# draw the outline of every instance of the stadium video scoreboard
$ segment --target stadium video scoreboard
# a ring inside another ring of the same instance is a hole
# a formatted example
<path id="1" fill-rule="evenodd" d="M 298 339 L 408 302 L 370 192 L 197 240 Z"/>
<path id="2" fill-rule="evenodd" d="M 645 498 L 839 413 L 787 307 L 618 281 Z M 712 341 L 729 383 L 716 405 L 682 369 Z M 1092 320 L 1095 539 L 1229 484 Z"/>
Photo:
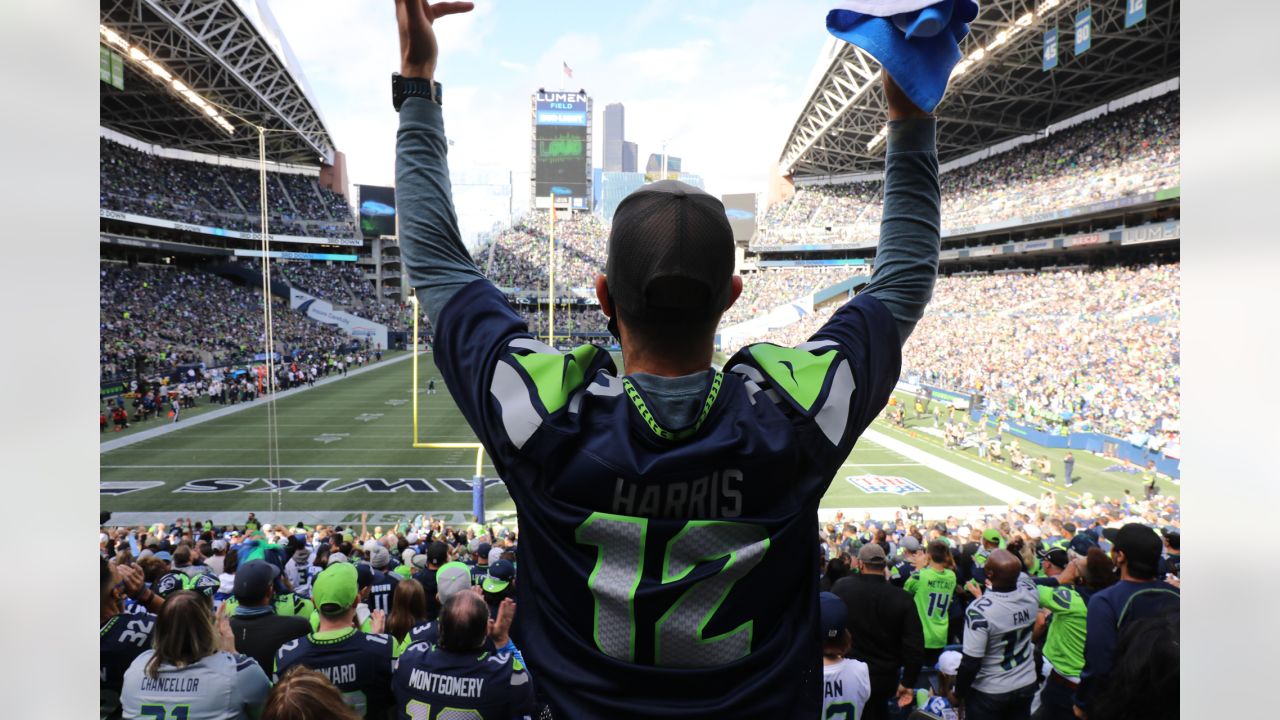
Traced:
<path id="1" fill-rule="evenodd" d="M 535 208 L 549 208 L 554 197 L 558 207 L 571 207 L 575 209 L 590 209 L 591 195 L 591 158 L 592 100 L 585 92 L 539 91 L 532 96 L 532 123 L 531 192 Z"/>

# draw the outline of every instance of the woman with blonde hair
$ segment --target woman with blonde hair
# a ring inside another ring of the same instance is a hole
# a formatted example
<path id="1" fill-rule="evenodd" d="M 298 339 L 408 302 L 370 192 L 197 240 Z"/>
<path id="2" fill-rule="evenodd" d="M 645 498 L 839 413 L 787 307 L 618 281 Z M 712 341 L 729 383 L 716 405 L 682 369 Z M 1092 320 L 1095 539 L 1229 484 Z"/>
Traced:
<path id="1" fill-rule="evenodd" d="M 288 670 L 272 690 L 268 697 L 260 720 L 360 720 L 360 715 L 353 709 L 346 705 L 340 691 L 321 673 L 297 664 Z"/>
<path id="2" fill-rule="evenodd" d="M 123 718 L 182 720 L 239 720 L 257 716 L 271 687 L 266 675 L 254 660 L 235 652 L 234 640 L 225 612 L 219 612 L 216 620 L 205 595 L 185 590 L 172 594 L 160 609 L 152 636 L 152 648 L 137 657 L 125 673 L 121 694 Z"/>

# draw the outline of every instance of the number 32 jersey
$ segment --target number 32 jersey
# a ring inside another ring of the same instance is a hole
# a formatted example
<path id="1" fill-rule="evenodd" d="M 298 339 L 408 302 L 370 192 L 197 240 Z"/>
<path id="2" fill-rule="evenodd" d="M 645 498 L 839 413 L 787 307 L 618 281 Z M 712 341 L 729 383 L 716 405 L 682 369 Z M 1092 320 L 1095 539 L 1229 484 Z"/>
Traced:
<path id="1" fill-rule="evenodd" d="M 486 281 L 476 281 L 456 293 L 436 321 L 436 359 L 457 404 L 487 449 L 520 514 L 520 582 L 516 591 L 521 613 L 512 633 L 557 716 L 683 718 L 728 717 L 814 717 L 821 711 L 822 689 L 817 615 L 818 577 L 814 524 L 818 502 L 860 435 L 884 406 L 900 372 L 900 346 L 894 318 L 876 298 L 862 295 L 847 304 L 808 342 L 792 349 L 769 344 L 749 345 L 730 359 L 723 373 L 709 370 L 687 398 L 698 410 L 680 427 L 666 421 L 640 382 L 619 374 L 606 351 L 588 344 L 563 353 L 535 340 L 499 291 Z"/>

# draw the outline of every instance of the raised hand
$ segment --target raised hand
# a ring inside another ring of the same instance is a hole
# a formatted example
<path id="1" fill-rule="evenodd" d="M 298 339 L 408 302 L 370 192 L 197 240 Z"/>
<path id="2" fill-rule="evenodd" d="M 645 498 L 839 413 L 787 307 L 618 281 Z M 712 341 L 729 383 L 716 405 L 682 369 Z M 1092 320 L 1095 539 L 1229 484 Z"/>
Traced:
<path id="1" fill-rule="evenodd" d="M 439 47 L 433 29 L 434 22 L 443 16 L 468 12 L 474 8 L 473 2 L 438 2 L 430 3 L 426 0 L 396 0 L 396 11 L 399 30 L 401 58 L 401 76 L 432 79 L 436 65 Z"/>
<path id="2" fill-rule="evenodd" d="M 890 121 L 914 117 L 924 117 L 930 114 L 915 105 L 893 80 L 888 73 L 882 70 L 882 77 L 888 112 L 888 117 Z"/>

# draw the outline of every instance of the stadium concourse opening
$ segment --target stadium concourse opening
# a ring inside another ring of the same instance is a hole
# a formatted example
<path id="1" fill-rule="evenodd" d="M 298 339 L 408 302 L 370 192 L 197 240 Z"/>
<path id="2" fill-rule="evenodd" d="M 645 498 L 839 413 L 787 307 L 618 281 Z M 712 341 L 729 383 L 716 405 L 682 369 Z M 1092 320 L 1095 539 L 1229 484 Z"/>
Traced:
<path id="1" fill-rule="evenodd" d="M 147 646 L 166 653 L 163 632 L 209 619 L 182 609 L 192 591 L 235 616 L 238 673 L 263 674 L 257 707 L 293 684 L 312 682 L 364 716 L 422 710 L 418 692 L 458 698 L 475 718 L 519 705 L 538 717 L 589 717 L 642 691 L 615 678 L 682 668 L 699 682 L 672 682 L 673 704 L 717 717 L 707 692 L 746 697 L 771 684 L 801 695 L 799 676 L 725 690 L 724 668 L 739 662 L 751 678 L 818 661 L 819 649 L 777 639 L 778 628 L 824 627 L 827 675 L 863 689 L 849 717 L 950 717 L 1023 693 L 1050 717 L 1072 717 L 1072 703 L 1127 708 L 1124 694 L 1084 652 L 1085 614 L 1124 608 L 1110 550 L 1126 558 L 1117 572 L 1153 591 L 1139 606 L 1160 622 L 1180 583 L 1180 99 L 1178 2 L 1081 4 L 1003 0 L 982 3 L 935 118 L 905 117 L 891 131 L 879 63 L 866 51 L 835 38 L 823 48 L 787 134 L 759 140 L 779 152 L 771 188 L 723 195 L 724 247 L 743 283 L 740 297 L 712 326 L 711 368 L 667 378 L 621 337 L 646 338 L 597 278 L 607 265 L 615 211 L 638 189 L 675 171 L 645 175 L 593 168 L 599 148 L 633 145 L 618 134 L 597 142 L 592 94 L 544 89 L 515 99 L 510 113 L 529 117 L 528 151 L 515 162 L 529 201 L 517 212 L 512 172 L 499 222 L 466 245 L 458 229 L 441 117 L 451 118 L 450 95 L 397 97 L 399 176 L 356 186 L 281 26 L 262 0 L 103 1 L 100 107 L 100 553 L 103 559 L 102 699 L 105 716 L 180 718 L 181 703 L 136 698 L 170 682 L 144 675 Z M 919 142 L 910 180 L 927 196 L 937 168 L 938 213 L 914 224 L 938 250 L 936 279 L 922 316 L 904 322 L 882 284 L 904 232 L 890 148 Z M 706 463 L 695 477 L 649 477 L 625 469 L 640 456 L 665 469 L 686 441 L 737 442 L 720 420 L 730 414 L 763 447 L 803 425 L 819 447 L 737 468 Z M 814 487 L 804 522 L 770 531 L 751 489 L 766 467 L 772 488 Z M 898 374 L 871 375 L 885 356 L 849 348 L 874 334 L 906 338 Z M 442 648 L 468 658 L 488 651 L 492 667 L 435 673 Z M 572 444 L 602 407 L 617 413 L 605 442 Z M 744 594 L 779 605 L 778 577 L 787 580 L 786 612 L 751 620 Z M 675 172 L 678 202 L 713 204 L 697 176 Z M 574 687 L 571 675 L 597 671 L 610 692 Z M 669 312 L 657 326 L 680 337 L 689 318 Z M 821 483 L 806 468 L 837 447 Z M 750 655 L 788 648 L 766 672 Z M 835 592 L 817 604 L 792 602 L 807 589 Z M 314 649 L 329 642 L 346 654 L 336 666 Z M 1047 631 L 1032 631 L 1038 606 L 1054 614 Z M 882 390 L 874 408 L 848 400 Z M 470 627 L 476 642 L 444 648 Z"/>

